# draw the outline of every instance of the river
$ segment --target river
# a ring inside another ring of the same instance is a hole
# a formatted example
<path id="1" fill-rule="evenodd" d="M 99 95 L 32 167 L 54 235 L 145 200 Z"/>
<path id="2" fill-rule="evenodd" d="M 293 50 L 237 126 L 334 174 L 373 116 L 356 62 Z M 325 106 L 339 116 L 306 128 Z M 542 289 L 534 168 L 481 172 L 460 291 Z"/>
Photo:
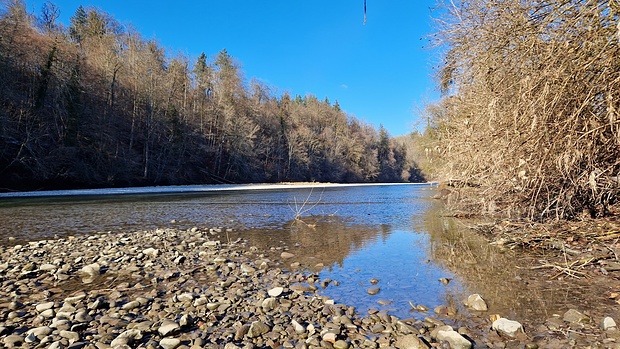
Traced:
<path id="1" fill-rule="evenodd" d="M 470 293 L 481 293 L 490 305 L 490 311 L 518 319 L 548 316 L 588 291 L 581 288 L 556 290 L 528 285 L 526 268 L 520 267 L 512 252 L 498 250 L 465 228 L 458 221 L 441 216 L 442 203 L 432 198 L 436 190 L 429 184 L 405 184 L 401 185 L 321 185 L 199 186 L 18 193 L 0 194 L 0 244 L 8 245 L 62 236 L 100 232 L 131 232 L 167 227 L 181 229 L 222 227 L 229 230 L 226 239 L 247 239 L 252 244 L 267 250 L 287 250 L 296 255 L 294 261 L 311 271 L 319 273 L 319 278 L 336 280 L 339 285 L 331 284 L 320 292 L 340 302 L 355 306 L 361 313 L 372 309 L 383 310 L 401 318 L 420 318 L 429 315 L 412 311 L 411 304 L 421 304 L 432 309 L 441 304 L 450 305 L 463 314 L 462 300 Z M 371 279 L 377 279 L 380 292 L 374 296 L 367 293 Z"/>

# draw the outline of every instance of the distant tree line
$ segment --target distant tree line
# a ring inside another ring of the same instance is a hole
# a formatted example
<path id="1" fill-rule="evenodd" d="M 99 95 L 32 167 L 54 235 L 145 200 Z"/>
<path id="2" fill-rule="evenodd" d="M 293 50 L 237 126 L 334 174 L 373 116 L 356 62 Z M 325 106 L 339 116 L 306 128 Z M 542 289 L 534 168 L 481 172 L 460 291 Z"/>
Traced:
<path id="1" fill-rule="evenodd" d="M 224 49 L 209 59 L 204 53 L 194 60 L 182 55 L 170 55 L 154 40 L 145 39 L 133 29 L 122 26 L 107 14 L 95 8 L 79 7 L 72 17 L 68 28 L 58 23 L 59 8 L 51 2 L 46 3 L 37 17 L 29 14 L 22 0 L 7 0 L 0 10 L 0 186 L 3 190 L 20 189 L 247 182 L 308 181 L 356 182 L 381 181 L 418 181 L 422 179 L 403 142 L 395 142 L 383 127 L 379 130 L 343 112 L 337 102 L 321 101 L 311 95 L 303 96 L 277 95 L 259 80 L 246 81 L 236 61 Z"/>

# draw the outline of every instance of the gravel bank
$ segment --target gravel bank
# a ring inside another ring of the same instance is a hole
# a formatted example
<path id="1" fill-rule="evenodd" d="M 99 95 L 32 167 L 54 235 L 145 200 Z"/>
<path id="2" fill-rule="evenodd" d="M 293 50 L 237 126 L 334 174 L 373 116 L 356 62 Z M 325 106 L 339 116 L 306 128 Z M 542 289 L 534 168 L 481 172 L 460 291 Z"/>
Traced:
<path id="1" fill-rule="evenodd" d="M 264 251 L 241 240 L 229 242 L 223 229 L 193 229 L 187 230 L 164 229 L 120 234 L 100 233 L 0 247 L 0 343 L 6 347 L 43 348 L 193 348 L 334 348 L 338 349 L 357 348 L 514 348 L 615 347 L 619 336 L 613 319 L 596 321 L 576 311 L 530 330 L 506 319 L 486 315 L 482 297 L 471 296 L 469 307 L 476 308 L 466 320 L 454 320 L 455 311 L 449 306 L 437 307 L 424 320 L 400 319 L 379 310 L 360 315 L 353 307 L 337 303 L 317 293 L 318 289 L 333 281 L 319 279 L 316 273 L 295 270 L 295 257 L 276 247 Z"/>

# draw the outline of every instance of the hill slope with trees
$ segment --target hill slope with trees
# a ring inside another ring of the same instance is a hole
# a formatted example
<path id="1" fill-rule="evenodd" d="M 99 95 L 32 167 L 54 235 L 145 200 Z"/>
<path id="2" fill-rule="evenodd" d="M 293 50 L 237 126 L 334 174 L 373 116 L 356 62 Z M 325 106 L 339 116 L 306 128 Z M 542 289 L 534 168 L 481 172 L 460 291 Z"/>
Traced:
<path id="1" fill-rule="evenodd" d="M 337 102 L 322 101 L 311 95 L 293 97 L 286 93 L 276 95 L 268 86 L 257 80 L 247 82 L 236 61 L 225 49 L 210 58 L 203 54 L 194 60 L 182 55 L 170 55 L 154 40 L 145 39 L 133 29 L 122 26 L 106 13 L 94 8 L 79 7 L 72 17 L 68 29 L 57 23 L 59 9 L 49 1 L 38 16 L 30 15 L 21 0 L 4 1 L 0 14 L 0 185 L 2 190 L 242 182 L 316 181 L 350 182 L 422 180 L 404 146 L 394 141 L 383 128 L 379 130 L 343 112 Z"/>

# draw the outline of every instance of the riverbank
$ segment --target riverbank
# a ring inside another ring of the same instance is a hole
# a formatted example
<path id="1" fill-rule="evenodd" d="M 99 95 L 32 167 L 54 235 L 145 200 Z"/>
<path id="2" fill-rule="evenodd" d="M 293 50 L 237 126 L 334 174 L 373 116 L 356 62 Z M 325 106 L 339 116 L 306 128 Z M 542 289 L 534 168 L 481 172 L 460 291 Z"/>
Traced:
<path id="1" fill-rule="evenodd" d="M 194 185 L 149 186 L 141 187 L 104 188 L 59 190 L 27 191 L 0 192 L 0 199 L 39 198 L 62 197 L 84 197 L 107 196 L 132 195 L 145 195 L 154 194 L 158 195 L 181 194 L 199 194 L 221 192 L 234 192 L 264 190 L 310 189 L 323 190 L 329 188 L 362 187 L 377 186 L 430 185 L 434 185 L 434 182 L 416 183 L 339 183 L 317 182 L 284 182 L 271 184 L 267 183 L 245 184 L 216 184 Z"/>
<path id="2" fill-rule="evenodd" d="M 614 347 L 620 335 L 610 319 L 601 327 L 602 318 L 589 317 L 575 309 L 541 324 L 524 323 L 524 330 L 510 335 L 491 329 L 495 315 L 482 311 L 465 311 L 448 304 L 427 311 L 421 304 L 419 310 L 428 312 L 423 320 L 399 319 L 384 311 L 373 310 L 363 314 L 344 304 L 338 304 L 317 292 L 322 287 L 338 287 L 339 280 L 320 279 L 313 270 L 321 269 L 321 260 L 314 265 L 301 264 L 287 246 L 277 245 L 261 249 L 241 239 L 230 240 L 231 232 L 224 229 L 191 228 L 186 230 L 168 229 L 115 234 L 100 233 L 87 236 L 75 236 L 0 247 L 1 294 L 0 315 L 0 342 L 7 347 L 46 348 L 229 348 L 376 348 L 389 347 L 404 348 L 447 347 L 445 341 L 452 343 L 452 348 L 466 348 L 473 343 L 475 348 L 515 348 Z"/>

